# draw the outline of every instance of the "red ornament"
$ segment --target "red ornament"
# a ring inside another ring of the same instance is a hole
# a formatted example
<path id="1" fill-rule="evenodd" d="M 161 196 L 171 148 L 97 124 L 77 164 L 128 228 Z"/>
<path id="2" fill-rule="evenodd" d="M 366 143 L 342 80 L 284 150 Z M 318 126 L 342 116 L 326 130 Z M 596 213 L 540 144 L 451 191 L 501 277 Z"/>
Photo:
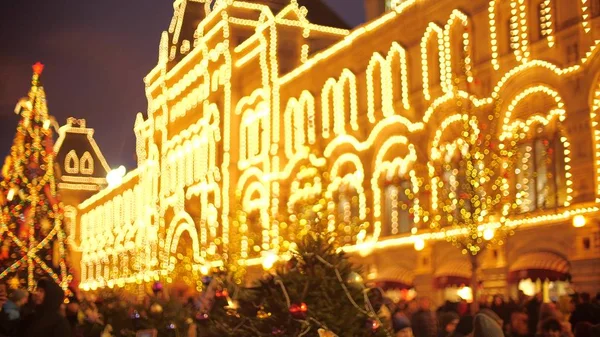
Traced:
<path id="1" fill-rule="evenodd" d="M 298 319 L 305 319 L 308 309 L 307 305 L 304 303 L 299 304 L 301 305 L 296 304 L 292 304 L 289 309 L 290 314 L 295 318 Z"/>
<path id="2" fill-rule="evenodd" d="M 369 328 L 374 332 L 375 332 L 379 329 L 380 325 L 378 321 L 373 319 L 369 319 L 367 322 L 367 328 Z"/>
<path id="3" fill-rule="evenodd" d="M 49 134 L 44 142 L 46 153 L 48 155 L 54 154 L 53 153 L 53 142 L 50 134 Z"/>
<path id="4" fill-rule="evenodd" d="M 33 68 L 34 73 L 39 76 L 43 72 L 44 66 L 41 62 L 38 62 L 34 64 L 32 68 Z"/>
<path id="5" fill-rule="evenodd" d="M 225 298 L 229 296 L 227 289 L 222 289 L 224 290 L 217 290 L 215 294 L 216 297 L 219 298 Z"/>
<path id="6" fill-rule="evenodd" d="M 275 327 L 273 327 L 272 330 L 272 335 L 276 336 L 280 336 L 284 334 L 285 331 L 279 328 Z"/>
<path id="7" fill-rule="evenodd" d="M 161 282 L 157 281 L 153 283 L 152 288 L 153 293 L 156 295 L 163 290 L 163 284 Z"/>
<path id="8" fill-rule="evenodd" d="M 9 258 L 9 252 L 10 248 L 9 246 L 5 244 L 0 249 L 0 260 L 4 260 Z"/>
<path id="9" fill-rule="evenodd" d="M 28 239 L 31 226 L 30 224 L 33 220 L 33 216 L 32 207 L 30 206 L 24 210 L 22 218 L 18 220 L 19 224 L 19 227 L 17 235 L 19 239 L 23 240 Z"/>

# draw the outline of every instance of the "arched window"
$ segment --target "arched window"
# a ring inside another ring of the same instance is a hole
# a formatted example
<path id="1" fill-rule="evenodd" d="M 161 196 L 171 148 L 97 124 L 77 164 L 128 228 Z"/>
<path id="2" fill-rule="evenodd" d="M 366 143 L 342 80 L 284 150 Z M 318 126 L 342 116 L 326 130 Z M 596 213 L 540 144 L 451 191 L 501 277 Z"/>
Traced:
<path id="1" fill-rule="evenodd" d="M 382 236 L 409 233 L 414 225 L 414 217 L 413 202 L 414 196 L 412 192 L 412 184 L 409 177 L 395 179 L 386 186 L 383 192 L 385 200 L 384 205 L 384 226 L 382 229 Z"/>
<path id="2" fill-rule="evenodd" d="M 517 162 L 515 166 L 515 174 L 516 182 L 515 187 L 517 203 L 521 213 L 556 208 L 564 205 L 566 198 L 565 159 L 563 138 L 558 130 L 546 130 L 540 125 L 535 130 L 533 135 L 522 140 L 519 144 L 517 150 Z"/>
<path id="3" fill-rule="evenodd" d="M 474 212 L 472 203 L 476 193 L 470 184 L 468 174 L 469 170 L 467 165 L 474 162 L 467 159 L 470 151 L 469 144 L 462 139 L 458 140 L 443 147 L 443 154 L 436 166 L 438 181 L 437 192 L 439 223 L 442 227 L 466 221 L 470 221 L 465 214 Z"/>
<path id="4" fill-rule="evenodd" d="M 66 155 L 65 160 L 65 171 L 70 174 L 76 174 L 80 172 L 79 157 L 78 159 L 77 155 L 74 150 L 72 150 Z"/>
<path id="5" fill-rule="evenodd" d="M 347 184 L 342 184 L 339 189 L 336 200 L 338 232 L 342 234 L 343 241 L 346 243 L 350 243 L 358 232 L 360 227 L 359 224 L 359 197 L 357 191 Z"/>

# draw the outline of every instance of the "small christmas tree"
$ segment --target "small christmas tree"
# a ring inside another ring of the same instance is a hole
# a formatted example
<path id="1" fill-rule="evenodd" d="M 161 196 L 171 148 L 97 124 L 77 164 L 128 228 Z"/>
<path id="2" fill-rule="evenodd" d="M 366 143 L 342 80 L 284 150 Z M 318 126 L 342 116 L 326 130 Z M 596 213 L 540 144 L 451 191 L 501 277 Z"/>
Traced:
<path id="1" fill-rule="evenodd" d="M 303 183 L 301 198 L 292 201 L 287 205 L 289 214 L 285 224 L 288 236 L 295 238 L 290 251 L 291 258 L 273 274 L 268 274 L 251 287 L 239 287 L 222 275 L 211 279 L 206 290 L 207 304 L 199 306 L 206 310 L 195 316 L 199 321 L 199 336 L 248 336 L 315 337 L 392 336 L 376 313 L 378 305 L 369 300 L 369 291 L 362 282 L 359 268 L 353 265 L 339 248 L 335 224 L 336 218 L 330 195 L 325 188 L 328 184 L 328 176 L 323 167 L 307 167 L 299 175 L 311 183 Z"/>
<path id="2" fill-rule="evenodd" d="M 8 280 L 8 284 L 14 288 L 24 286 L 31 290 L 35 287 L 37 280 L 42 277 L 49 277 L 59 284 L 63 289 L 67 289 L 70 277 L 65 259 L 65 233 L 63 229 L 63 208 L 57 197 L 54 169 L 53 135 L 44 90 L 39 80 L 44 66 L 40 63 L 33 65 L 34 71 L 31 88 L 27 97 L 20 100 L 14 111 L 21 116 L 10 154 L 5 161 L 2 171 L 3 179 L 0 183 L 0 246 L 0 280 Z"/>

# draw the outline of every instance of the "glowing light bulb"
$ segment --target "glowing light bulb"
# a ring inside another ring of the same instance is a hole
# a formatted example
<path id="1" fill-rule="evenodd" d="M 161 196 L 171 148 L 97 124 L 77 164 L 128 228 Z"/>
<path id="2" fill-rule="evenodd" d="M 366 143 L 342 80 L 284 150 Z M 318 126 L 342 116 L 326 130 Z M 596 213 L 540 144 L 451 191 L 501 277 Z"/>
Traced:
<path id="1" fill-rule="evenodd" d="M 489 229 L 489 228 L 484 230 L 483 235 L 484 240 L 488 241 L 493 239 L 495 235 L 495 233 L 493 229 Z"/>
<path id="2" fill-rule="evenodd" d="M 577 216 L 573 217 L 573 226 L 577 228 L 580 228 L 585 226 L 587 221 L 585 217 L 582 215 L 575 215 Z"/>
<path id="3" fill-rule="evenodd" d="M 114 187 L 120 185 L 123 180 L 123 178 L 125 175 L 126 171 L 125 167 L 121 165 L 119 168 L 110 171 L 107 175 L 106 179 L 108 183 L 109 187 Z"/>
<path id="4" fill-rule="evenodd" d="M 264 252 L 262 261 L 262 265 L 264 270 L 270 270 L 274 265 L 277 262 L 278 258 L 276 254 L 272 252 Z"/>
<path id="5" fill-rule="evenodd" d="M 425 245 L 425 241 L 423 239 L 417 238 L 419 239 L 415 239 L 414 243 L 414 247 L 416 251 L 422 251 L 424 249 Z"/>
<path id="6" fill-rule="evenodd" d="M 7 195 L 7 197 L 8 201 L 12 201 L 14 197 L 15 193 L 15 189 L 13 188 L 14 189 L 10 189 Z"/>

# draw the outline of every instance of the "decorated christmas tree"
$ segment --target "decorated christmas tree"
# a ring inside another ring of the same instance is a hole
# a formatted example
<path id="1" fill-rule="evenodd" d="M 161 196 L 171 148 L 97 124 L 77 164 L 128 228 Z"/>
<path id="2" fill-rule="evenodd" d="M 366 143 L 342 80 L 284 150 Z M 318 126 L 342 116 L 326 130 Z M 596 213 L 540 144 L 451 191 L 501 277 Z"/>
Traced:
<path id="1" fill-rule="evenodd" d="M 2 171 L 2 180 L 0 184 L 0 280 L 7 282 L 12 288 L 21 287 L 34 288 L 38 279 L 42 277 L 49 277 L 59 284 L 63 289 L 67 289 L 70 277 L 65 259 L 65 233 L 63 229 L 63 213 L 62 204 L 58 201 L 54 171 L 53 133 L 46 103 L 45 93 L 40 81 L 43 65 L 39 62 L 32 67 L 34 71 L 31 88 L 27 97 L 20 99 L 14 111 L 21 116 L 10 154 L 6 159 Z"/>
<path id="2" fill-rule="evenodd" d="M 364 286 L 359 267 L 353 265 L 340 249 L 339 238 L 336 234 L 336 217 L 330 194 L 324 189 L 328 184 L 328 176 L 323 167 L 305 167 L 299 174 L 306 183 L 302 184 L 304 190 L 298 200 L 293 200 L 287 205 L 289 213 L 284 227 L 295 240 L 290 246 L 287 263 L 279 265 L 249 287 L 237 286 L 227 274 L 214 275 L 206 278 L 206 287 L 196 317 L 199 336 L 229 336 L 334 337 L 391 336 L 386 324 L 376 313 L 381 305 L 369 296 L 373 292 Z"/>

